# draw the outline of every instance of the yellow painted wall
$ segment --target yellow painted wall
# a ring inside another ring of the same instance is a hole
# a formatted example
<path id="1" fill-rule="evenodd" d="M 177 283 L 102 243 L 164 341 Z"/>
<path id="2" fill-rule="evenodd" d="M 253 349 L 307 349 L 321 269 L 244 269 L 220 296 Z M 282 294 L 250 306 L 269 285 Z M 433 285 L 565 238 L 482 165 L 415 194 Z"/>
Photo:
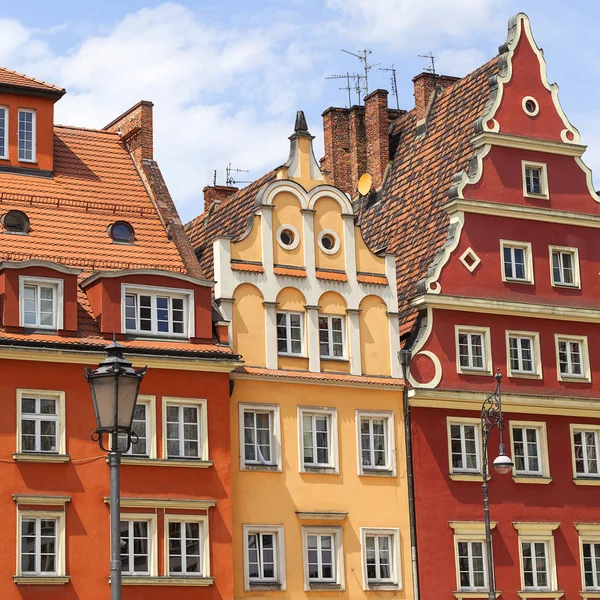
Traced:
<path id="1" fill-rule="evenodd" d="M 234 598 L 270 598 L 302 600 L 336 597 L 346 600 L 367 599 L 412 600 L 408 509 L 404 460 L 404 444 L 401 409 L 402 399 L 400 390 L 391 391 L 270 381 L 236 380 L 231 406 L 232 474 L 233 496 Z M 238 418 L 240 402 L 272 403 L 280 406 L 283 472 L 241 471 L 239 467 L 239 441 Z M 242 524 L 284 525 L 287 590 L 274 592 L 243 592 L 243 555 Z M 297 406 L 308 406 L 337 408 L 340 471 L 338 475 L 299 473 Z M 302 525 L 342 526 L 345 578 L 345 591 L 329 592 L 304 591 L 304 581 L 301 530 Z M 395 423 L 396 459 L 397 477 L 358 476 L 356 418 L 356 409 L 393 411 Z M 360 527 L 400 528 L 402 591 L 363 591 Z M 295 511 L 341 511 L 349 514 L 342 522 L 299 521 Z"/>
<path id="2" fill-rule="evenodd" d="M 262 294 L 255 286 L 246 283 L 238 286 L 234 292 L 234 301 L 232 311 L 233 345 L 234 352 L 243 355 L 246 364 L 256 366 L 264 366 L 266 361 L 265 340 L 265 314 Z"/>
<path id="3" fill-rule="evenodd" d="M 288 192 L 280 192 L 275 197 L 273 201 L 274 208 L 272 225 L 273 227 L 273 249 L 274 263 L 283 265 L 304 266 L 304 246 L 305 240 L 302 239 L 303 233 L 301 207 L 299 200 L 292 194 Z M 292 225 L 297 231 L 300 238 L 300 242 L 296 248 L 292 250 L 288 250 L 281 247 L 277 240 L 277 231 L 281 225 Z"/>
<path id="4" fill-rule="evenodd" d="M 354 226 L 355 238 L 356 262 L 358 272 L 379 274 L 385 274 L 385 262 L 384 258 L 373 254 L 364 241 L 362 237 L 360 227 Z"/>
<path id="5" fill-rule="evenodd" d="M 237 260 L 241 260 L 258 262 L 262 262 L 261 229 L 261 219 L 259 215 L 255 215 L 252 221 L 251 230 L 245 238 L 237 242 L 231 243 L 231 258 Z"/>
<path id="6" fill-rule="evenodd" d="M 367 296 L 362 301 L 359 307 L 361 311 L 359 315 L 359 321 L 361 341 L 361 363 L 362 373 L 368 375 L 391 375 L 390 357 L 389 320 L 387 314 L 387 308 L 382 299 L 376 296 Z"/>
<path id="7" fill-rule="evenodd" d="M 340 270 L 345 271 L 345 248 L 344 241 L 343 220 L 341 216 L 341 208 L 337 201 L 331 198 L 324 197 L 319 199 L 315 204 L 314 227 L 315 237 L 314 241 L 315 253 L 315 263 L 317 268 Z M 336 254 L 330 255 L 323 252 L 318 243 L 318 239 L 319 233 L 325 229 L 334 231 L 338 236 L 340 240 L 340 247 Z"/>

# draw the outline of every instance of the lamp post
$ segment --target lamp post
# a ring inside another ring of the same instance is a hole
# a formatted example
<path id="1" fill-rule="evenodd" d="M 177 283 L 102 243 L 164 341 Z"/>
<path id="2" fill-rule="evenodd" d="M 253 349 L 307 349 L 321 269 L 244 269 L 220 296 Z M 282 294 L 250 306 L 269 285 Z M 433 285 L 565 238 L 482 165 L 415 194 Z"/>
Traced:
<path id="1" fill-rule="evenodd" d="M 482 439 L 482 468 L 483 484 L 482 484 L 487 562 L 488 568 L 488 600 L 495 600 L 496 594 L 493 566 L 488 487 L 488 465 L 487 450 L 489 438 L 493 429 L 498 426 L 500 439 L 498 456 L 494 460 L 492 464 L 495 471 L 500 474 L 509 474 L 513 467 L 513 462 L 506 454 L 503 439 L 503 431 L 504 427 L 501 400 L 501 393 L 500 386 L 502 377 L 499 368 L 495 376 L 496 382 L 496 388 L 494 392 L 487 395 L 481 409 Z"/>
<path id="2" fill-rule="evenodd" d="M 91 435 L 92 439 L 98 442 L 101 449 L 108 453 L 110 472 L 110 511 L 111 557 L 110 567 L 111 575 L 111 600 L 121 600 L 120 498 L 120 477 L 121 451 L 119 447 L 119 434 L 126 435 L 126 452 L 136 440 L 137 436 L 132 430 L 132 422 L 140 384 L 147 368 L 135 370 L 123 355 L 123 347 L 113 339 L 113 343 L 106 347 L 107 357 L 93 370 L 85 367 L 84 374 L 90 386 L 97 424 L 97 428 Z M 109 439 L 108 449 L 104 443 L 105 433 Z"/>

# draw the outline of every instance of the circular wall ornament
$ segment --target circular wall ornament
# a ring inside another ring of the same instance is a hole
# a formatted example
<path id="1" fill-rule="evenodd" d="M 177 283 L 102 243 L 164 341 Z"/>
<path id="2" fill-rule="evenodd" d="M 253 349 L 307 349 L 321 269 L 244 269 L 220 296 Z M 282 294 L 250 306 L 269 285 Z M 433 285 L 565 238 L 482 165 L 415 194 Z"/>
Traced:
<path id="1" fill-rule="evenodd" d="M 531 96 L 525 96 L 522 101 L 522 107 L 525 113 L 531 117 L 536 116 L 539 112 L 539 105 L 537 101 Z"/>
<path id="2" fill-rule="evenodd" d="M 300 241 L 300 237 L 296 228 L 288 224 L 284 224 L 279 227 L 276 233 L 276 237 L 277 241 L 282 248 L 286 250 L 293 250 L 298 246 Z"/>
<path id="3" fill-rule="evenodd" d="M 318 238 L 318 242 L 320 247 L 323 252 L 327 254 L 332 255 L 336 254 L 340 248 L 340 238 L 334 231 L 330 230 L 322 230 L 319 234 Z"/>

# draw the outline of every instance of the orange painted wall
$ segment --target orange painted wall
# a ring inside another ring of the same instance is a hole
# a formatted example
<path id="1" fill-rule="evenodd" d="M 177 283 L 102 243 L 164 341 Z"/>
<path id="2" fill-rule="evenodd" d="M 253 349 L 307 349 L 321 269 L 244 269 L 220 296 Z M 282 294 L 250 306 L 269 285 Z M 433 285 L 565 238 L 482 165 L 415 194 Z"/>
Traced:
<path id="1" fill-rule="evenodd" d="M 103 499 L 109 495 L 109 470 L 104 454 L 90 438 L 95 422 L 89 388 L 83 376 L 83 364 L 61 364 L 0 359 L 0 394 L 3 417 L 0 421 L 0 469 L 3 492 L 0 496 L 0 511 L 3 516 L 3 525 L 0 531 L 0 597 L 4 600 L 36 600 L 42 597 L 46 600 L 90 600 L 109 597 L 109 511 Z M 181 587 L 123 586 L 123 600 L 160 600 L 171 597 L 180 600 L 217 600 L 233 598 L 231 533 L 232 529 L 229 418 L 229 374 L 155 369 L 149 369 L 141 385 L 140 394 L 155 395 L 158 451 L 160 457 L 162 434 L 161 417 L 163 396 L 207 399 L 209 455 L 214 464 L 208 469 L 173 467 L 123 465 L 121 475 L 121 497 L 162 497 L 217 500 L 216 506 L 209 509 L 209 522 L 211 575 L 215 577 L 213 585 L 206 587 Z M 16 493 L 72 496 L 66 507 L 66 573 L 72 577 L 69 584 L 55 586 L 30 586 L 13 584 L 16 565 L 17 507 L 11 496 Z M 16 388 L 66 391 L 66 407 L 67 451 L 72 461 L 62 464 L 42 464 L 14 462 L 12 456 L 16 449 Z M 159 573 L 163 575 L 163 509 L 158 509 L 158 555 Z M 140 511 L 123 508 L 123 513 Z"/>

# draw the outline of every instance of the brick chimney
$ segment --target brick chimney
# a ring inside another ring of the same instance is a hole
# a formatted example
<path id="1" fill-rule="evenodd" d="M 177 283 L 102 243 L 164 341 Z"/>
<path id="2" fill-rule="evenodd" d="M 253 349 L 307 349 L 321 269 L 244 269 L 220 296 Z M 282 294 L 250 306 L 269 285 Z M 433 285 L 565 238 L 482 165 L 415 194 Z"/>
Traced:
<path id="1" fill-rule="evenodd" d="M 389 132 L 390 124 L 388 109 L 388 90 L 378 89 L 366 96 L 364 100 L 365 104 L 365 117 L 367 165 L 366 172 L 371 175 L 374 189 L 378 189 L 382 186 L 384 172 L 390 160 Z"/>
<path id="2" fill-rule="evenodd" d="M 222 202 L 229 197 L 239 191 L 239 188 L 230 186 L 207 186 L 203 188 L 204 202 L 204 214 L 207 214 L 213 204 Z"/>
<path id="3" fill-rule="evenodd" d="M 135 105 L 114 120 L 103 128 L 104 130 L 119 133 L 123 142 L 127 142 L 127 147 L 131 153 L 136 164 L 145 159 L 153 160 L 153 103 L 148 101 L 141 101 Z"/>
<path id="4" fill-rule="evenodd" d="M 349 109 L 330 107 L 322 114 L 324 131 L 324 147 L 325 155 L 321 161 L 321 169 L 326 173 L 331 184 L 348 193 L 352 193 L 350 159 L 349 116 Z"/>
<path id="5" fill-rule="evenodd" d="M 444 89 L 451 86 L 461 78 L 434 74 L 428 72 L 424 72 L 413 78 L 416 116 L 417 123 L 425 120 L 428 114 L 432 97 L 437 87 Z"/>

